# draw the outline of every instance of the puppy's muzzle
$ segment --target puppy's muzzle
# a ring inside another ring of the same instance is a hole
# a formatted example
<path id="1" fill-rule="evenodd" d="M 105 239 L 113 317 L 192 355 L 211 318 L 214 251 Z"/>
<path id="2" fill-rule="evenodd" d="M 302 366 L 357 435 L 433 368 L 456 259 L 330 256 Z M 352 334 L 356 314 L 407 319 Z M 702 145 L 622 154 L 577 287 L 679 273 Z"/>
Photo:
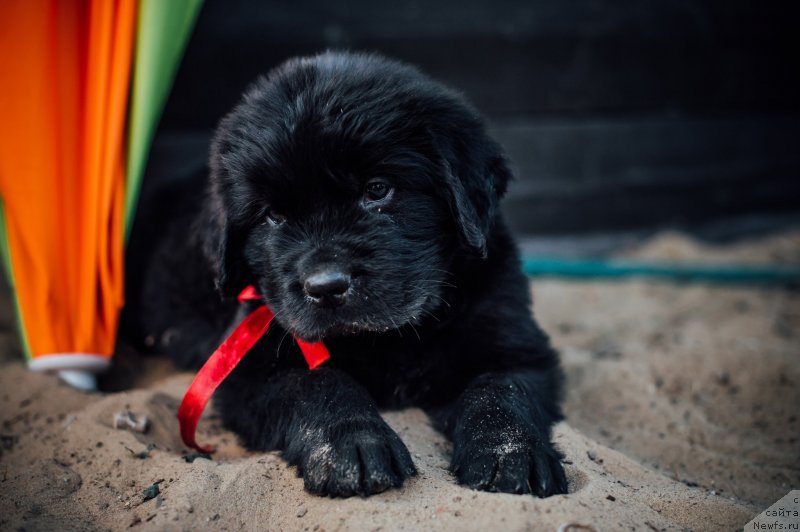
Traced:
<path id="1" fill-rule="evenodd" d="M 303 288 L 308 300 L 316 306 L 324 308 L 333 308 L 341 306 L 346 302 L 351 284 L 351 278 L 350 274 L 344 271 L 336 269 L 326 269 L 314 273 L 308 276 L 303 283 Z"/>

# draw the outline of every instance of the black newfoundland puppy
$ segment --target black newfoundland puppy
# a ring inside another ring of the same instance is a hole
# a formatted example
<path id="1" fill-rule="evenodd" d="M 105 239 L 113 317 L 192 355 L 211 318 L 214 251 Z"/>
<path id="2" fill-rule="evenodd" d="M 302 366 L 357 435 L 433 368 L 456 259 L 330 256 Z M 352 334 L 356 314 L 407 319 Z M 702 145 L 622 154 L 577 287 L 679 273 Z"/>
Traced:
<path id="1" fill-rule="evenodd" d="M 248 88 L 241 102 L 221 122 L 213 140 L 208 191 L 181 210 L 190 216 L 167 223 L 148 269 L 141 313 L 146 332 L 183 367 L 199 367 L 231 328 L 250 308 L 236 304 L 235 297 L 246 285 L 254 285 L 277 317 L 275 324 L 218 390 L 215 402 L 225 422 L 250 449 L 279 450 L 303 477 L 307 491 L 334 496 L 368 495 L 399 486 L 417 471 L 403 442 L 381 417 L 379 409 L 423 407 L 453 443 L 452 471 L 459 482 L 475 489 L 546 496 L 568 491 L 559 453 L 551 442 L 551 426 L 562 417 L 559 405 L 561 378 L 558 357 L 531 316 L 528 285 L 498 206 L 511 176 L 501 148 L 488 136 L 479 114 L 461 96 L 406 65 L 373 55 L 329 53 L 287 62 Z M 309 370 L 291 335 L 310 341 L 324 340 L 332 357 L 321 369 Z"/>

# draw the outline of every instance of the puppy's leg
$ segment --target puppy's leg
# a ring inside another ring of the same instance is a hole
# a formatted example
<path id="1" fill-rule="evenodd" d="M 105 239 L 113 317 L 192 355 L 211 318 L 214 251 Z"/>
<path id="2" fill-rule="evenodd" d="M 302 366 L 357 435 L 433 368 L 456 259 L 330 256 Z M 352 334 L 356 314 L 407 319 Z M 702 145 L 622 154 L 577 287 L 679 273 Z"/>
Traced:
<path id="1" fill-rule="evenodd" d="M 533 493 L 541 497 L 567 492 L 567 482 L 560 462 L 561 456 L 551 442 L 550 435 L 552 424 L 561 417 L 556 404 L 558 375 L 548 371 L 522 370 L 499 373 L 487 373 L 473 380 L 453 406 L 446 411 L 437 413 L 445 431 L 453 440 L 453 453 L 451 467 L 459 482 L 475 489 L 513 493 Z"/>
<path id="2" fill-rule="evenodd" d="M 407 449 L 396 433 L 385 423 L 367 392 L 346 374 L 335 369 L 323 368 L 314 371 L 295 369 L 283 370 L 259 382 L 253 372 L 256 368 L 249 368 L 246 374 L 234 372 L 230 384 L 220 391 L 221 411 L 228 425 L 238 433 L 249 447 L 262 450 L 281 449 L 287 462 L 298 467 L 298 473 L 303 476 L 306 489 L 315 494 L 346 497 L 356 494 L 364 496 L 401 486 L 405 479 L 415 474 L 416 470 Z"/>

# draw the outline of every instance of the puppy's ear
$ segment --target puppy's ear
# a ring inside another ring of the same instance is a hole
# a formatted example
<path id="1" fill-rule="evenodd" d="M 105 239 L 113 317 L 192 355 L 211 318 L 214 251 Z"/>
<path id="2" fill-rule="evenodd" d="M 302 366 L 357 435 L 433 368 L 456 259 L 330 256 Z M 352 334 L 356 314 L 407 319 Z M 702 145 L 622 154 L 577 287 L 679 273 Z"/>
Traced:
<path id="1" fill-rule="evenodd" d="M 481 134 L 483 138 L 473 143 L 467 143 L 460 146 L 447 145 L 439 151 L 442 155 L 442 170 L 446 187 L 447 198 L 463 245 L 482 258 L 487 256 L 487 241 L 498 211 L 500 200 L 505 193 L 511 174 L 505 157 L 497 144 Z"/>
<path id="2" fill-rule="evenodd" d="M 233 297 L 238 295 L 248 284 L 243 258 L 241 255 L 241 242 L 238 242 L 235 231 L 233 231 L 228 227 L 224 227 L 221 232 L 221 238 L 217 250 L 217 254 L 218 260 L 216 264 L 216 285 L 217 289 L 223 297 Z"/>
<path id="3" fill-rule="evenodd" d="M 235 229 L 228 218 L 227 212 L 219 198 L 213 190 L 213 183 L 212 189 L 209 193 L 206 201 L 203 226 L 199 231 L 203 239 L 202 245 L 204 254 L 209 261 L 214 271 L 216 288 L 224 298 L 238 295 L 248 283 L 248 279 L 241 254 L 241 243 Z"/>
<path id="4" fill-rule="evenodd" d="M 204 207 L 204 226 L 200 232 L 203 236 L 203 249 L 214 270 L 216 287 L 223 297 L 237 296 L 249 282 L 249 276 L 242 252 L 244 228 L 237 220 L 236 214 L 232 211 L 225 198 L 231 195 L 229 178 L 223 162 L 226 153 L 230 151 L 230 145 L 224 140 L 227 129 L 224 119 L 211 146 L 209 187 Z"/>

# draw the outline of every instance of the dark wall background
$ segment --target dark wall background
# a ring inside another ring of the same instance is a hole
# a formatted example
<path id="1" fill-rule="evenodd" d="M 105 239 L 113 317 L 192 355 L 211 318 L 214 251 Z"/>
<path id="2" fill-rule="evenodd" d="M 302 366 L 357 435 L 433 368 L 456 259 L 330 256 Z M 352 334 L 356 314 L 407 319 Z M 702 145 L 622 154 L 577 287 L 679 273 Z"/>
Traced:
<path id="1" fill-rule="evenodd" d="M 505 207 L 513 229 L 521 238 L 628 234 L 674 226 L 712 237 L 731 237 L 757 229 L 796 223 L 800 215 L 800 73 L 797 2 L 789 1 L 689 0 L 671 2 L 655 0 L 468 0 L 375 2 L 367 0 L 283 2 L 274 1 L 206 0 L 166 108 L 142 194 L 145 203 L 164 180 L 179 179 L 204 165 L 209 136 L 219 118 L 233 106 L 245 84 L 290 56 L 313 53 L 329 48 L 378 51 L 415 64 L 428 73 L 462 90 L 486 115 L 496 137 L 506 146 L 518 175 Z"/>

